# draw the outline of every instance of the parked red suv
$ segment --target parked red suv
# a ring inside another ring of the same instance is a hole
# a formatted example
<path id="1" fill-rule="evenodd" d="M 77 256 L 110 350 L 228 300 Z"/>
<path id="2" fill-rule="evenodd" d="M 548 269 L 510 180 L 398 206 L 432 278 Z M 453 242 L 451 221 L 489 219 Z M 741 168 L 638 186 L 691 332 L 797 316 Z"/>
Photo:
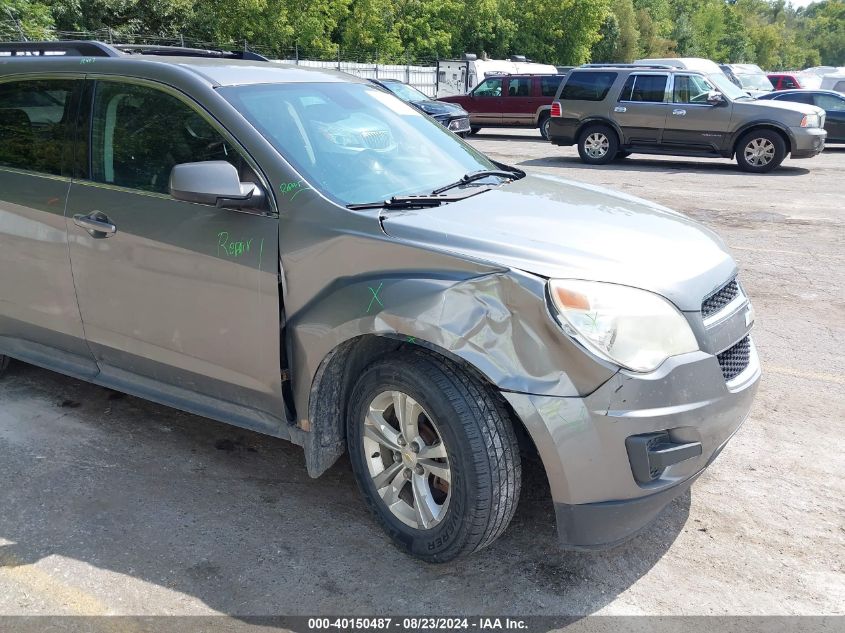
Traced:
<path id="1" fill-rule="evenodd" d="M 813 88 L 817 89 L 820 85 L 820 81 L 815 82 L 809 77 L 791 73 L 769 73 L 767 76 L 773 85 L 775 91 L 805 88 Z"/>
<path id="2" fill-rule="evenodd" d="M 538 127 L 544 139 L 548 139 L 548 124 L 551 105 L 559 86 L 567 74 L 545 74 L 543 75 L 500 75 L 488 76 L 467 95 L 444 97 L 438 100 L 458 104 L 468 111 L 470 116 L 471 134 L 476 134 L 481 127 Z"/>

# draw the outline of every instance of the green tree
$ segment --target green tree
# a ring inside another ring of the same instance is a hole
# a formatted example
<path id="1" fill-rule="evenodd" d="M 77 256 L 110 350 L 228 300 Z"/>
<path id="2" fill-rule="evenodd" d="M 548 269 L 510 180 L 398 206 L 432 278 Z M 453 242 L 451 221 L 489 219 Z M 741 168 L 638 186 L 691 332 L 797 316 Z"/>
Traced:
<path id="1" fill-rule="evenodd" d="M 32 40 L 46 39 L 50 37 L 50 30 L 53 26 L 53 21 L 49 6 L 42 2 L 31 0 L 0 0 L 0 40 L 17 40 L 23 37 Z"/>

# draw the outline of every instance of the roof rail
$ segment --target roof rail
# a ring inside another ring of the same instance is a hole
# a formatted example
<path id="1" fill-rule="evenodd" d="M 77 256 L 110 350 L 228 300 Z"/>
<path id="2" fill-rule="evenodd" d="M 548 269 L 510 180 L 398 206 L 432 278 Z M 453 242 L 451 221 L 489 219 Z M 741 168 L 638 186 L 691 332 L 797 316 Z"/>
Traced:
<path id="1" fill-rule="evenodd" d="M 118 44 L 113 45 L 115 49 L 128 54 L 135 54 L 169 56 L 202 57 L 249 60 L 254 61 L 269 61 L 266 57 L 248 50 L 238 51 L 216 50 L 174 46 L 135 44 Z"/>
<path id="2" fill-rule="evenodd" d="M 655 65 L 619 63 L 592 63 L 588 64 L 583 64 L 580 68 L 616 68 L 639 69 L 657 69 L 664 70 L 671 69 L 676 67 L 667 64 L 663 65 L 653 64 Z"/>
<path id="3" fill-rule="evenodd" d="M 0 42 L 0 57 L 35 57 L 50 56 L 93 57 L 117 57 L 121 55 L 116 49 L 102 42 L 82 40 L 78 41 L 53 41 L 31 42 Z"/>

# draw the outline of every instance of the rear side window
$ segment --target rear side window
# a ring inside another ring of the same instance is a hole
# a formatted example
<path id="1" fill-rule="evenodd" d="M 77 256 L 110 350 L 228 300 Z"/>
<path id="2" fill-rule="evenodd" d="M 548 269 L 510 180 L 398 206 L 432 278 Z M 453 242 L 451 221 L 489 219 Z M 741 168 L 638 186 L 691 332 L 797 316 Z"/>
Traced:
<path id="1" fill-rule="evenodd" d="M 526 97 L 530 96 L 531 78 L 511 78 L 508 82 L 508 86 L 507 95 L 513 97 Z"/>
<path id="2" fill-rule="evenodd" d="M 614 72 L 571 72 L 562 90 L 559 99 L 565 100 L 603 101 L 607 95 L 618 74 Z"/>
<path id="3" fill-rule="evenodd" d="M 221 160 L 231 162 L 238 170 L 242 167 L 239 155 L 228 143 L 202 116 L 176 97 L 150 87 L 114 82 L 99 82 L 95 91 L 92 139 L 92 179 L 96 181 L 139 190 L 168 194 L 170 172 L 175 165 L 182 163 Z"/>
<path id="4" fill-rule="evenodd" d="M 795 89 L 799 87 L 796 81 L 789 77 L 780 77 L 780 89 Z"/>
<path id="5" fill-rule="evenodd" d="M 665 91 L 668 79 L 667 75 L 632 75 L 626 80 L 618 101 L 651 102 L 657 103 L 665 101 Z"/>
<path id="6" fill-rule="evenodd" d="M 61 175 L 69 121 L 71 117 L 71 95 L 76 82 L 72 80 L 36 80 L 0 84 L 0 165 L 54 175 Z"/>
<path id="7" fill-rule="evenodd" d="M 562 80 L 561 77 L 555 76 L 549 77 L 541 77 L 540 84 L 541 95 L 545 97 L 552 97 L 556 94 Z"/>

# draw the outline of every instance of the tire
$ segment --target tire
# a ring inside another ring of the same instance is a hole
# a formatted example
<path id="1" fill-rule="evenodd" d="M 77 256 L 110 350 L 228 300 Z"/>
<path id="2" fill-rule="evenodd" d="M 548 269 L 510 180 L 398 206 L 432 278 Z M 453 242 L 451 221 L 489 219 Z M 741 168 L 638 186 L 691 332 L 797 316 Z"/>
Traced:
<path id="1" fill-rule="evenodd" d="M 579 136 L 577 145 L 579 154 L 583 162 L 592 165 L 604 165 L 610 163 L 617 155 L 619 142 L 616 134 L 609 126 L 598 124 L 587 126 Z"/>
<path id="2" fill-rule="evenodd" d="M 4 374 L 8 368 L 11 359 L 6 356 L 0 355 L 0 377 Z"/>
<path id="3" fill-rule="evenodd" d="M 471 126 L 468 135 L 471 135 L 469 136 L 475 135 L 479 132 L 481 128 L 477 126 Z"/>
<path id="4" fill-rule="evenodd" d="M 423 351 L 390 354 L 366 367 L 353 389 L 347 414 L 347 437 L 350 459 L 359 489 L 371 511 L 399 549 L 427 562 L 444 562 L 472 553 L 492 543 L 507 528 L 517 506 L 521 484 L 521 465 L 516 437 L 504 404 L 458 365 Z M 403 423 L 395 416 L 396 402 L 403 413 Z M 405 438 L 402 432 L 415 435 L 415 439 Z"/>
<path id="5" fill-rule="evenodd" d="M 778 167 L 784 161 L 787 151 L 786 144 L 782 136 L 773 130 L 761 129 L 750 131 L 741 137 L 736 147 L 736 160 L 740 168 L 744 171 L 752 173 L 767 173 Z"/>
<path id="6" fill-rule="evenodd" d="M 547 114 L 543 114 L 540 118 L 538 128 L 543 139 L 547 141 L 551 141 L 550 133 L 550 129 L 551 117 Z"/>

